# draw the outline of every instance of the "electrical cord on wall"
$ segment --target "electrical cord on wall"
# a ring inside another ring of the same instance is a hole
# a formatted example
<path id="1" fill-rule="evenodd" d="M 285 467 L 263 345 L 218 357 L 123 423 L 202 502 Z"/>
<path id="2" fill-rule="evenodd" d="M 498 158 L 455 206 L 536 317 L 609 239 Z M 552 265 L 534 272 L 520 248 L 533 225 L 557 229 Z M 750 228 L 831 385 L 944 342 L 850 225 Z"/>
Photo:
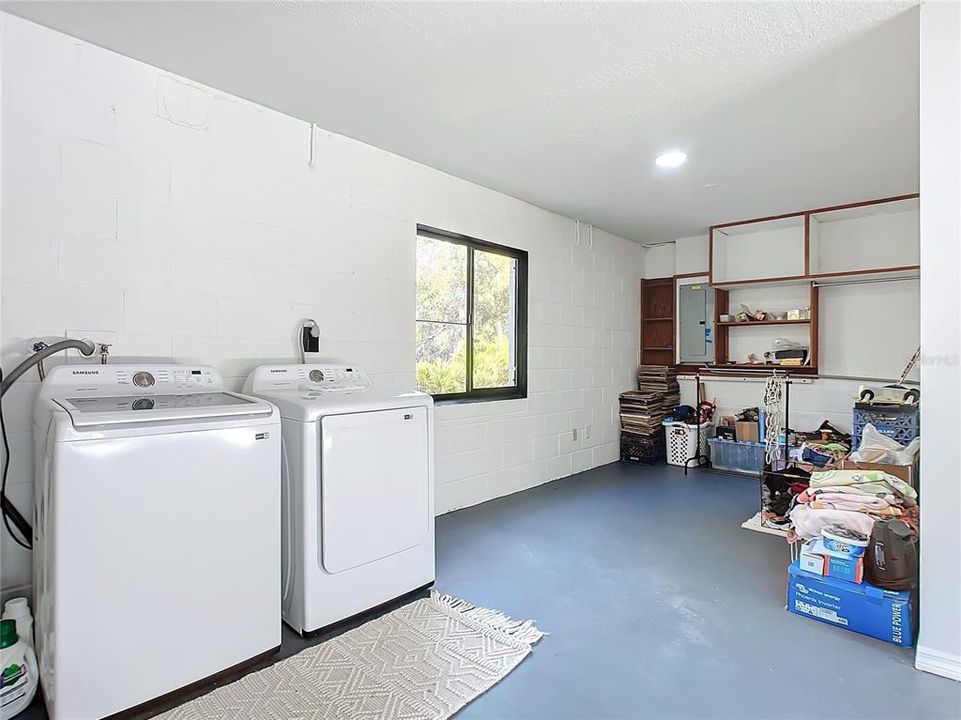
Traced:
<path id="1" fill-rule="evenodd" d="M 2 469 L 2 480 L 0 480 L 0 510 L 6 530 L 17 544 L 27 550 L 32 550 L 32 539 L 25 533 L 24 526 L 29 527 L 27 522 L 8 498 L 6 492 L 10 458 L 10 451 L 3 410 L 2 396 L 0 398 L 0 433 L 4 454 Z M 26 539 L 22 540 L 14 531 L 11 525 L 11 517 L 21 533 Z M 2 383 L 3 377 L 2 369 L 0 369 L 0 383 Z"/>

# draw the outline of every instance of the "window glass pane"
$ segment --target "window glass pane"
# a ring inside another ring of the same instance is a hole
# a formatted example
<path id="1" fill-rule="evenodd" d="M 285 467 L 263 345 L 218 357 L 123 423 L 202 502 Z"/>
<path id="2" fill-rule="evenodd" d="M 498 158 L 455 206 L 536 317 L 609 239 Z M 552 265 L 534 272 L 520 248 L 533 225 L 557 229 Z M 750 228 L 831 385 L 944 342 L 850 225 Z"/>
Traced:
<path id="1" fill-rule="evenodd" d="M 434 395 L 466 392 L 466 325 L 417 321 L 416 326 L 416 384 L 417 390 Z"/>
<path id="2" fill-rule="evenodd" d="M 467 246 L 427 237 L 417 236 L 417 298 L 416 319 L 458 323 L 467 323 Z"/>
<path id="3" fill-rule="evenodd" d="M 478 388 L 492 388 L 516 385 L 513 368 L 515 330 L 514 323 L 516 318 L 514 285 L 516 274 L 514 270 L 516 262 L 513 258 L 475 249 L 473 270 L 474 275 L 473 342 L 473 387 Z"/>

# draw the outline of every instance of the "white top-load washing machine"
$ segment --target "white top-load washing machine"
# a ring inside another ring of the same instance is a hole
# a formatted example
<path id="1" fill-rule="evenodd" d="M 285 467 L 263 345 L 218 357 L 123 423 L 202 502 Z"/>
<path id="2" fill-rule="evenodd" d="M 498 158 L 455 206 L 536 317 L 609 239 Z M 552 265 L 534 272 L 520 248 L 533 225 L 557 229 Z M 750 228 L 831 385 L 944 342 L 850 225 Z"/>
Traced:
<path id="1" fill-rule="evenodd" d="M 34 529 L 36 634 L 41 680 L 49 716 L 54 720 L 99 718 L 151 702 L 224 671 L 268 655 L 280 646 L 280 419 L 271 403 L 224 391 L 221 375 L 212 367 L 164 365 L 69 365 L 52 368 L 41 386 L 34 413 L 36 500 Z"/>
<path id="2" fill-rule="evenodd" d="M 424 393 L 390 394 L 376 392 L 362 368 L 344 365 L 303 364 L 259 367 L 248 379 L 244 392 L 270 400 L 280 408 L 283 428 L 283 518 L 282 605 L 284 621 L 301 634 L 315 632 L 434 582 L 433 399 Z"/>

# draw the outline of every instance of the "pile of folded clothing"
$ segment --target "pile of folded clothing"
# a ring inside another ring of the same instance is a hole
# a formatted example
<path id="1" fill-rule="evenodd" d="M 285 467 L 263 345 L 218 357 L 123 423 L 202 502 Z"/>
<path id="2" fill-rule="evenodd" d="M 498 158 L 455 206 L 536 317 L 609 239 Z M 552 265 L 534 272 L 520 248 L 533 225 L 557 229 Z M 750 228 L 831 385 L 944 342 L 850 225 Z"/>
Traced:
<path id="1" fill-rule="evenodd" d="M 914 639 L 918 562 L 917 545 L 919 514 L 916 489 L 900 478 L 883 470 L 824 470 L 812 474 L 807 488 L 797 495 L 790 513 L 793 537 L 788 540 L 803 540 L 798 556 L 788 570 L 788 611 L 903 646 L 910 646 Z"/>
<path id="2" fill-rule="evenodd" d="M 899 478 L 879 470 L 833 470 L 812 473 L 807 489 L 798 495 L 789 514 L 795 537 L 804 540 L 818 538 L 825 527 L 840 527 L 870 537 L 875 521 L 895 518 L 903 521 L 916 533 L 918 529 L 919 515 L 916 490 Z"/>

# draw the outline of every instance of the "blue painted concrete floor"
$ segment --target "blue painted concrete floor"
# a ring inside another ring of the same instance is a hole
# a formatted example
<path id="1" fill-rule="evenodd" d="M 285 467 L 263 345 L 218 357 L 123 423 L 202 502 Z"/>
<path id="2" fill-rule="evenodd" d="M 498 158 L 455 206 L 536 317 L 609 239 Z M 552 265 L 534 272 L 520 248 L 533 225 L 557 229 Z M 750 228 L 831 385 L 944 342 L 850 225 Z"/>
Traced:
<path id="1" fill-rule="evenodd" d="M 818 718 L 961 718 L 961 684 L 913 670 L 914 652 L 785 612 L 787 547 L 783 539 L 741 529 L 739 524 L 758 509 L 758 480 L 696 470 L 686 477 L 681 470 L 664 466 L 645 467 L 617 463 L 444 516 L 437 520 L 437 589 L 522 619 L 533 618 L 548 634 L 512 674 L 457 714 L 458 720 L 524 718 Z M 340 632 L 307 641 L 285 627 L 282 651 L 261 666 L 270 664 Z M 32 720 L 46 717 L 39 697 L 21 718 Z"/>
<path id="2" fill-rule="evenodd" d="M 438 589 L 521 618 L 532 618 L 549 634 L 511 675 L 461 712 L 460 718 L 961 718 L 961 684 L 915 670 L 913 651 L 787 613 L 785 609 L 787 546 L 782 538 L 741 529 L 740 524 L 758 509 L 758 480 L 700 470 L 686 476 L 677 468 L 614 464 L 438 518 Z"/>

